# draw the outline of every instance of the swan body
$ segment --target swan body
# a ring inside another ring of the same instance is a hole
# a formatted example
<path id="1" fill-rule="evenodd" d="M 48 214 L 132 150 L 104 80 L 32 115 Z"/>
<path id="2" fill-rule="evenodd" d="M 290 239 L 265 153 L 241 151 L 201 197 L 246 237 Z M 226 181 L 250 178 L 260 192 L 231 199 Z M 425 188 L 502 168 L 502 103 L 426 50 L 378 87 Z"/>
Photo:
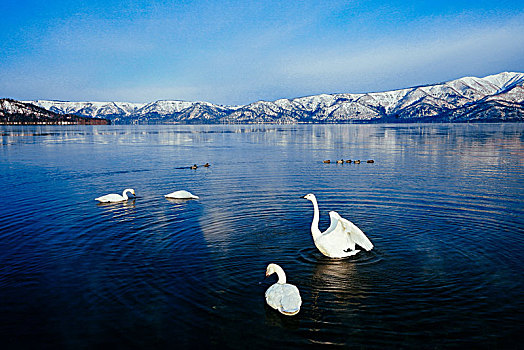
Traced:
<path id="1" fill-rule="evenodd" d="M 319 217 L 319 211 L 317 201 L 314 194 L 308 194 L 302 197 L 309 200 L 313 203 L 314 209 L 314 216 L 311 226 L 311 230 L 314 242 L 319 251 L 326 256 L 333 258 L 342 258 L 356 255 L 360 250 L 355 249 L 357 245 L 368 251 L 372 249 L 373 245 L 367 237 L 358 227 L 348 220 L 341 217 L 337 212 L 333 211 L 329 212 L 331 221 L 329 227 L 326 231 L 322 232 L 318 229 Z"/>
<path id="2" fill-rule="evenodd" d="M 188 191 L 183 190 L 179 190 L 165 195 L 166 198 L 181 199 L 199 199 L 199 197 L 195 195 L 194 195 Z"/>
<path id="3" fill-rule="evenodd" d="M 128 200 L 127 192 L 129 192 L 134 195 L 135 195 L 135 193 L 134 189 L 125 189 L 122 194 L 123 195 L 115 194 L 108 194 L 94 199 L 96 200 L 103 203 L 114 202 L 119 202 Z"/>
<path id="4" fill-rule="evenodd" d="M 267 266 L 266 273 L 266 277 L 274 273 L 277 273 L 278 279 L 277 283 L 273 284 L 266 290 L 265 295 L 266 301 L 269 306 L 283 314 L 289 316 L 296 315 L 300 310 L 302 302 L 298 288 L 294 285 L 286 283 L 286 276 L 283 270 L 279 265 L 271 263 Z"/>

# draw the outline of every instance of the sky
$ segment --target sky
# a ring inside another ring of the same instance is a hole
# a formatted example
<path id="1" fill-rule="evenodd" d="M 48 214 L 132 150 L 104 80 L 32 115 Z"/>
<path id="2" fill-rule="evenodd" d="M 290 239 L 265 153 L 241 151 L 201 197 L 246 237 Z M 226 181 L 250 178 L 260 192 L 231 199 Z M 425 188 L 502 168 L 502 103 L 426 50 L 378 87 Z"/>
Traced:
<path id="1" fill-rule="evenodd" d="M 246 104 L 260 100 L 270 101 L 326 93 L 355 93 L 384 91 L 451 80 L 466 76 L 481 77 L 506 71 L 524 72 L 524 1 L 468 0 L 418 1 L 406 0 L 378 1 L 235 1 L 215 0 L 201 1 L 133 0 L 129 1 L 73 0 L 4 0 L 0 17 L 0 96 L 19 100 L 106 101 L 151 102 L 159 100 L 205 101 L 227 105 Z"/>

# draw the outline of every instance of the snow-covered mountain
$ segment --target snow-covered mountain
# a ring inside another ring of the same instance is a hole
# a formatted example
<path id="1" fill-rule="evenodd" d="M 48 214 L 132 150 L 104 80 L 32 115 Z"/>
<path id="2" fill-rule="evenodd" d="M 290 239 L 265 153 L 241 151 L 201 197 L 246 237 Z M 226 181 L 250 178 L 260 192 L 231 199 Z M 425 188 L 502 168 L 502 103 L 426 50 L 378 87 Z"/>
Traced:
<path id="1" fill-rule="evenodd" d="M 322 123 L 351 122 L 409 122 L 518 121 L 524 121 L 524 73 L 505 72 L 481 78 L 466 77 L 451 81 L 437 84 L 389 91 L 360 94 L 343 93 L 335 94 L 325 94 L 289 99 L 281 99 L 274 101 L 258 101 L 244 106 L 222 106 L 206 102 L 160 101 L 146 104 L 117 102 L 68 102 L 39 100 L 26 102 L 60 113 L 71 113 L 83 116 L 108 118 L 117 123 L 245 123 L 256 122 L 289 123 L 303 122 Z"/>
<path id="2" fill-rule="evenodd" d="M 71 114 L 57 113 L 30 103 L 26 103 L 10 99 L 0 99 L 0 124 L 84 124 L 108 125 L 110 121 L 106 119 L 87 117 Z"/>
<path id="3" fill-rule="evenodd" d="M 61 101 L 39 100 L 33 101 L 21 101 L 25 103 L 31 103 L 35 105 L 60 114 L 75 114 L 88 117 L 98 117 L 121 116 L 131 116 L 147 105 L 144 103 L 112 102 L 75 102 Z"/>

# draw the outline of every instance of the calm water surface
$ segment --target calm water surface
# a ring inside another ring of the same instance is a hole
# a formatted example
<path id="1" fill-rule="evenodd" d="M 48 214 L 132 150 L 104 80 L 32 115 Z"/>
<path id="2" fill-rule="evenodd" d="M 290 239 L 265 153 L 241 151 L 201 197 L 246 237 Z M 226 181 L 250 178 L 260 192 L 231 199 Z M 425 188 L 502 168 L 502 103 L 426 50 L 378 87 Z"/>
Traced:
<path id="1" fill-rule="evenodd" d="M 108 346 L 115 348 L 317 348 L 324 344 L 329 348 L 519 348 L 524 318 L 524 124 L 492 125 L 348 125 L 224 126 L 56 126 L 0 127 L 0 337 L 4 348 L 92 349 Z M 314 192 L 319 200 L 321 230 L 329 225 L 328 211 L 335 210 L 362 228 L 376 248 L 345 260 L 323 258 L 313 245 L 310 228 L 313 211 L 311 203 L 298 197 Z M 264 276 L 267 263 L 279 263 L 301 292 L 304 305 L 296 317 L 285 317 L 265 305 L 264 292 L 277 278 Z M 98 205 L 94 198 L 107 193 L 120 193 L 127 187 L 136 189 L 137 198 L 120 204 Z M 166 200 L 162 195 L 183 188 L 200 196 L 199 200 L 180 202 Z M 323 164 L 322 159 L 375 159 L 374 164 Z M 188 166 L 207 162 L 212 167 L 192 170 Z"/>

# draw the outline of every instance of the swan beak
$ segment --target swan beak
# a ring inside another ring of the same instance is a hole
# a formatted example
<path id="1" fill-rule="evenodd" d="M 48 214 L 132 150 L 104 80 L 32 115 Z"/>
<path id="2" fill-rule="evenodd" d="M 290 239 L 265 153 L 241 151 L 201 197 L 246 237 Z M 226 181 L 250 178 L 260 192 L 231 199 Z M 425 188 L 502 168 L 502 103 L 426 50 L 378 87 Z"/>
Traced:
<path id="1" fill-rule="evenodd" d="M 265 277 L 268 277 L 269 275 L 267 271 L 266 270 Z"/>
<path id="2" fill-rule="evenodd" d="M 298 197 L 301 198 L 306 199 L 306 196 L 300 196 L 302 197 Z"/>

